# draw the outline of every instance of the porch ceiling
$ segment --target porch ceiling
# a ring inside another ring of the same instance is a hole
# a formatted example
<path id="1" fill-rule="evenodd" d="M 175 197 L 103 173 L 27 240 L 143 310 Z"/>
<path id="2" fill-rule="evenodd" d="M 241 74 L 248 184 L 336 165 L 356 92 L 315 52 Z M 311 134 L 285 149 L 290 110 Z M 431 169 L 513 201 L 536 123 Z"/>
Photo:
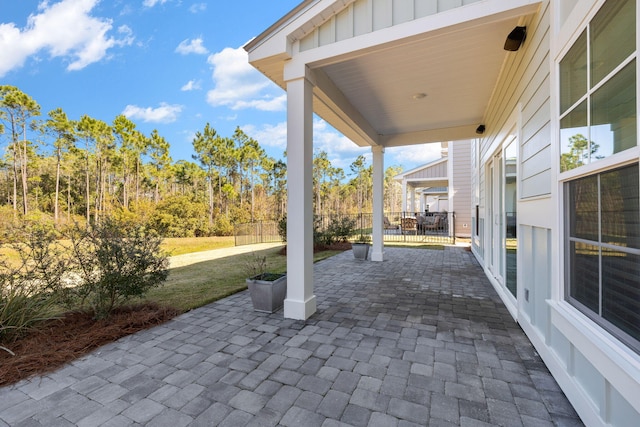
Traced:
<path id="1" fill-rule="evenodd" d="M 262 57 L 251 53 L 263 40 L 248 45 L 251 64 L 285 89 L 284 72 L 286 62 L 304 62 L 315 79 L 314 96 L 314 112 L 360 146 L 376 145 L 395 146 L 475 138 L 477 126 L 483 122 L 486 111 L 507 56 L 517 54 L 503 50 L 505 39 L 514 27 L 526 21 L 526 17 L 536 12 L 538 5 L 531 1 L 519 0 L 512 2 L 481 2 L 471 5 L 458 20 L 450 15 L 439 14 L 408 23 L 412 30 L 397 38 L 403 24 L 338 42 L 289 56 L 286 52 Z M 300 16 L 296 15 L 296 19 L 289 28 L 292 32 L 301 25 Z"/>

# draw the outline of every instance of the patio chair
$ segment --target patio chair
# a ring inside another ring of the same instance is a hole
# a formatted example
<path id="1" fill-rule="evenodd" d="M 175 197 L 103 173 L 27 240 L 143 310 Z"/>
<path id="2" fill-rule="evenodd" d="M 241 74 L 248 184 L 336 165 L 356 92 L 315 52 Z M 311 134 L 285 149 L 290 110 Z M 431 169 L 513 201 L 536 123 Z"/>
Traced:
<path id="1" fill-rule="evenodd" d="M 391 223 L 387 216 L 385 216 L 384 219 L 384 229 L 387 230 L 395 230 L 399 229 L 399 225 L 395 224 L 391 224 Z"/>
<path id="2" fill-rule="evenodd" d="M 402 218 L 401 221 L 401 225 L 402 233 L 405 234 L 412 232 L 414 233 L 412 234 L 417 234 L 417 220 L 414 218 Z"/>
<path id="3" fill-rule="evenodd" d="M 422 230 L 427 231 L 425 230 L 430 230 L 434 231 L 438 230 L 442 227 L 441 222 L 441 218 L 443 218 L 439 215 L 433 215 L 435 216 L 428 217 L 426 218 L 424 223 L 422 225 Z"/>

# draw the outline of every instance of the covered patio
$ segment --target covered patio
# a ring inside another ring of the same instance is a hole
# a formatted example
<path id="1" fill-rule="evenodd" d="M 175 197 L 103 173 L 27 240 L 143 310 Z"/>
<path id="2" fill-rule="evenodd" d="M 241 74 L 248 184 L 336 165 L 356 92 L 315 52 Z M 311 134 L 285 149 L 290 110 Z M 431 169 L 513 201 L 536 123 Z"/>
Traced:
<path id="1" fill-rule="evenodd" d="M 0 389 L 0 425 L 59 425 L 256 426 L 407 426 L 418 425 L 443 426 L 522 426 L 583 425 L 524 333 L 514 321 L 470 252 L 451 246 L 441 250 L 387 248 L 388 261 L 377 263 L 357 261 L 349 251 L 314 265 L 317 312 L 306 320 L 284 319 L 281 312 L 270 315 L 252 311 L 249 294 L 245 291 L 185 314 L 164 325 L 127 337 L 104 347 L 54 373 Z"/>

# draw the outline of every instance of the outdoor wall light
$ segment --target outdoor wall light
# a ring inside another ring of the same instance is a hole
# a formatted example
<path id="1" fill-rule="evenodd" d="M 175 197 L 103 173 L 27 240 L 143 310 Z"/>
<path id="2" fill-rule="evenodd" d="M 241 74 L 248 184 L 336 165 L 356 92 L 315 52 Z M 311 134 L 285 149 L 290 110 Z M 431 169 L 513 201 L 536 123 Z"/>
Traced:
<path id="1" fill-rule="evenodd" d="M 484 124 L 480 124 L 476 129 L 476 134 L 482 135 L 485 131 L 485 129 L 486 129 Z"/>
<path id="2" fill-rule="evenodd" d="M 504 50 L 509 51 L 517 51 L 520 47 L 526 38 L 526 26 L 516 26 L 508 35 L 504 45 Z"/>

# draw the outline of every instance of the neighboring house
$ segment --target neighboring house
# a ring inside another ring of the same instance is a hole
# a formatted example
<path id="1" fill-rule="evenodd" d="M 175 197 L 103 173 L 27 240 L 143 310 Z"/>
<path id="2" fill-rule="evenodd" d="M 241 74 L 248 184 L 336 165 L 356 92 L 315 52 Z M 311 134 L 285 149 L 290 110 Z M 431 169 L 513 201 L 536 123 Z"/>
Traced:
<path id="1" fill-rule="evenodd" d="M 313 213 L 312 194 L 313 112 L 322 117 L 356 144 L 373 148 L 373 261 L 384 261 L 383 226 L 384 151 L 386 147 L 474 139 L 470 168 L 472 173 L 472 250 L 512 314 L 519 323 L 586 424 L 632 426 L 640 421 L 640 229 L 638 119 L 638 0 L 306 0 L 246 46 L 251 64 L 288 92 L 288 291 L 284 316 L 304 320 L 315 312 L 312 251 Z"/>
<path id="2" fill-rule="evenodd" d="M 413 214 L 420 212 L 455 212 L 455 230 L 449 231 L 459 237 L 471 237 L 471 203 L 472 199 L 471 176 L 471 167 L 470 169 L 472 140 L 465 140 L 453 142 L 442 143 L 441 158 L 397 175 L 394 179 L 402 185 L 402 211 Z"/>

